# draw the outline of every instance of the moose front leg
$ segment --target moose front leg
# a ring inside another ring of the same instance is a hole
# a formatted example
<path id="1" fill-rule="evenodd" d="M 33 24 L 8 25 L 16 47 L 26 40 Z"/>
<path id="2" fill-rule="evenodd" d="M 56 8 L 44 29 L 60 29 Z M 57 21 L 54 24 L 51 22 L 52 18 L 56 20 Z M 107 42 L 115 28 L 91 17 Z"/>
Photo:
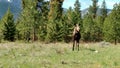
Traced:
<path id="1" fill-rule="evenodd" d="M 79 42 L 78 44 L 78 52 L 79 50 Z"/>
<path id="2" fill-rule="evenodd" d="M 79 41 L 77 41 L 77 42 L 78 52 L 79 50 Z"/>
<path id="3" fill-rule="evenodd" d="M 74 51 L 75 45 L 75 41 L 73 41 L 73 46 L 72 51 Z"/>

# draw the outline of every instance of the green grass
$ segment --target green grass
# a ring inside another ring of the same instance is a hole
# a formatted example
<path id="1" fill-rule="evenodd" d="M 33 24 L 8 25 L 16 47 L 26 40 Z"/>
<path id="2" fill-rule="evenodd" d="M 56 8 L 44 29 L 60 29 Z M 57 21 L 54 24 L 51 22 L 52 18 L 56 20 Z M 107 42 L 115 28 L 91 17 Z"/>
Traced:
<path id="1" fill-rule="evenodd" d="M 80 44 L 80 51 L 74 50 L 76 51 L 72 51 L 72 45 L 70 42 L 69 44 L 65 43 L 57 43 L 45 44 L 38 42 L 33 43 L 29 43 L 11 42 L 7 42 L 3 43 L 0 43 L 0 68 L 120 68 L 120 44 L 116 45 L 111 44 L 110 46 L 101 47 L 99 43 L 84 43 Z M 94 52 L 97 51 L 99 52 Z"/>

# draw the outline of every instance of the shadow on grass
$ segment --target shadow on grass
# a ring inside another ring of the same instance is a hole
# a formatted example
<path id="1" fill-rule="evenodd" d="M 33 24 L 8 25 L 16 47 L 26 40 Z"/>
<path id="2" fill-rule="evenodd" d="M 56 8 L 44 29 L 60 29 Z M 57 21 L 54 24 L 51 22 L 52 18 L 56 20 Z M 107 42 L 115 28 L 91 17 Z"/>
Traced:
<path id="1" fill-rule="evenodd" d="M 93 52 L 97 50 L 93 48 L 87 48 L 83 47 L 79 49 L 84 50 L 92 51 Z"/>
<path id="2" fill-rule="evenodd" d="M 96 51 L 96 50 L 92 48 L 88 48 L 87 50 L 92 51 Z"/>

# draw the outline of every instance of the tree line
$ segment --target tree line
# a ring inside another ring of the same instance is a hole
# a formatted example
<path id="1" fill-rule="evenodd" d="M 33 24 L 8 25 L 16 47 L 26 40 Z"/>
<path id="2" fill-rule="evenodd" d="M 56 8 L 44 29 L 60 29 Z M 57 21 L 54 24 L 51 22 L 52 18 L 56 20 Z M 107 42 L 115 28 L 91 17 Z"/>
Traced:
<path id="1" fill-rule="evenodd" d="M 35 41 L 40 40 L 38 41 L 53 42 L 63 41 L 66 42 L 70 42 L 72 38 L 72 34 L 73 28 L 76 23 L 80 24 L 80 29 L 81 37 L 82 35 L 81 41 L 88 42 L 96 42 L 103 41 L 114 42 L 115 44 L 118 42 L 120 42 L 120 3 L 114 5 L 112 11 L 109 13 L 108 13 L 105 0 L 103 0 L 103 2 L 101 6 L 98 6 L 98 0 L 90 0 L 92 1 L 92 5 L 89 6 L 88 11 L 85 15 L 82 15 L 81 7 L 81 3 L 77 0 L 76 1 L 74 5 L 74 8 L 70 7 L 69 8 L 68 10 L 64 11 L 64 9 L 62 7 L 64 0 L 52 0 L 48 1 L 42 0 L 22 0 L 22 11 L 20 14 L 19 18 L 15 19 L 14 19 L 13 15 L 10 11 L 10 8 L 4 16 L 0 21 L 0 40 L 6 40 L 11 41 L 20 40 L 24 40 L 29 42 L 29 40 Z M 97 14 L 97 10 L 100 8 L 101 8 L 100 15 Z"/>

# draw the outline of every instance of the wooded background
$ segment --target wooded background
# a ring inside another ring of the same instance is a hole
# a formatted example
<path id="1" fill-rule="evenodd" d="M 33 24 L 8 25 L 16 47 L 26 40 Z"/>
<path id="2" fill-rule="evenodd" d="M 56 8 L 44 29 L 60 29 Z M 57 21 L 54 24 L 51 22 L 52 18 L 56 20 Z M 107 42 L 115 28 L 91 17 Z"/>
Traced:
<path id="1" fill-rule="evenodd" d="M 108 13 L 105 0 L 103 2 L 101 6 L 98 6 L 98 0 L 90 0 L 92 1 L 92 5 L 90 6 L 89 7 L 87 12 L 83 15 L 81 12 L 81 3 L 77 0 L 76 1 L 74 5 L 74 8 L 69 7 L 69 9 L 65 10 L 62 7 L 64 0 L 52 0 L 48 1 L 40 0 L 22 0 L 22 11 L 17 19 L 14 19 L 13 15 L 10 11 L 10 9 L 8 9 L 7 13 L 4 15 L 0 21 L 0 40 L 6 40 L 10 41 L 21 40 L 29 41 L 30 40 L 35 41 L 40 40 L 38 41 L 49 42 L 56 42 L 60 41 L 69 42 L 71 41 L 74 24 L 79 23 L 80 25 L 80 32 L 82 36 L 81 41 L 88 42 L 96 42 L 103 41 L 114 42 L 115 44 L 118 42 L 120 42 L 120 2 L 119 4 L 115 4 L 113 9 Z M 100 9 L 100 14 L 97 14 L 98 9 Z"/>

